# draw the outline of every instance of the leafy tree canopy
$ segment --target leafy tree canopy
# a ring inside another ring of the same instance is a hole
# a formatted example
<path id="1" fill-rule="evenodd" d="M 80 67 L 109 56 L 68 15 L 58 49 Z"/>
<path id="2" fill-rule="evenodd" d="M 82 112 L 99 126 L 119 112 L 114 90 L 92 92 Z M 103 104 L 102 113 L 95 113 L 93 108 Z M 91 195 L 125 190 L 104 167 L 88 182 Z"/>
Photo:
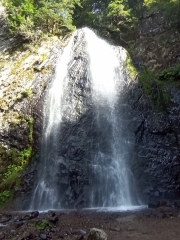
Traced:
<path id="1" fill-rule="evenodd" d="M 170 26 L 176 25 L 176 26 L 180 24 L 180 0 L 144 0 L 143 6 L 144 6 L 151 12 L 156 12 L 154 13 L 161 11 L 163 14 L 164 18 L 168 24 L 172 25 Z"/>
<path id="2" fill-rule="evenodd" d="M 8 0 L 6 3 L 7 8 L 8 18 L 7 18 L 10 31 L 14 34 L 20 35 L 25 38 L 32 39 L 43 32 L 44 33 L 59 34 L 63 34 L 74 29 L 72 22 L 72 15 L 74 11 L 75 5 L 80 5 L 80 0 Z"/>
<path id="3" fill-rule="evenodd" d="M 100 34 L 108 36 L 109 34 L 115 38 L 119 38 L 120 35 L 124 33 L 132 32 L 138 18 L 143 17 L 144 13 L 153 13 L 162 12 L 164 17 L 168 24 L 176 25 L 180 24 L 180 0 L 2 0 L 6 1 L 7 11 L 7 18 L 10 31 L 14 34 L 19 35 L 25 38 L 32 39 L 43 33 L 54 34 L 59 34 L 63 35 L 77 27 L 87 26 L 99 30 Z"/>

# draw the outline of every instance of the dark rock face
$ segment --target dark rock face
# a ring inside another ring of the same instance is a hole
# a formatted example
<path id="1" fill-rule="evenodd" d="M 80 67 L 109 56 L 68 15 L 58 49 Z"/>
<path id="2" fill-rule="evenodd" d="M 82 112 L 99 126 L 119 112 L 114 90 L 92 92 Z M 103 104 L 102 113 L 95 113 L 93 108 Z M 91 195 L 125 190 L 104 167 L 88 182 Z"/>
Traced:
<path id="1" fill-rule="evenodd" d="M 56 65 L 56 62 L 63 49 L 58 40 L 53 40 L 49 45 L 48 51 L 45 61 L 44 59 L 39 62 L 36 61 L 34 65 L 40 69 L 39 73 L 33 69 L 33 63 L 36 59 L 36 57 L 30 56 L 33 62 L 26 60 L 26 66 L 28 69 L 32 69 L 32 79 L 28 80 L 28 76 L 25 75 L 23 79 L 18 78 L 19 86 L 15 86 L 13 91 L 13 85 L 15 81 L 11 83 L 9 89 L 6 90 L 6 85 L 8 85 L 6 78 L 8 79 L 8 75 L 2 75 L 2 81 L 0 85 L 2 92 L 4 89 L 4 100 L 5 104 L 1 106 L 0 112 L 1 116 L 8 116 L 7 118 L 3 117 L 3 121 L 1 122 L 0 137 L 0 145 L 5 146 L 7 150 L 15 148 L 20 151 L 32 147 L 32 160 L 25 171 L 20 175 L 21 180 L 21 184 L 13 189 L 16 199 L 10 208 L 14 209 L 22 209 L 22 205 L 26 206 L 28 204 L 35 179 L 36 172 L 36 168 L 38 164 L 38 155 L 40 155 L 40 143 L 42 131 L 42 114 L 44 94 L 46 90 L 46 88 L 54 74 L 54 69 Z M 22 84 L 24 89 L 28 85 L 31 90 L 31 97 L 22 97 L 21 99 L 17 99 L 18 92 L 23 93 Z M 33 119 L 32 129 L 30 130 L 29 123 L 29 119 Z M 12 100 L 8 102 L 6 99 L 7 97 L 6 91 L 9 94 Z M 22 61 L 20 66 L 22 69 L 25 65 Z M 32 139 L 30 141 L 30 131 L 32 135 Z M 18 76 L 19 72 L 18 67 L 16 75 Z M 8 164 L 12 164 L 10 160 Z M 13 115 L 14 112 L 17 115 Z M 2 179 L 2 173 L 1 176 Z"/>
<path id="2" fill-rule="evenodd" d="M 82 30 L 78 30 L 73 37 L 72 50 L 71 56 L 68 65 L 68 71 L 63 92 L 61 115 L 62 113 L 62 121 L 56 129 L 56 135 L 54 138 L 54 129 L 52 126 L 48 139 L 42 140 L 43 147 L 41 153 L 40 164 L 37 169 L 37 179 L 35 182 L 35 194 L 33 198 L 32 209 L 63 208 L 78 208 L 94 206 L 103 206 L 105 201 L 106 206 L 110 206 L 108 201 L 112 189 L 113 195 L 116 190 L 113 175 L 108 179 L 107 175 L 113 174 L 108 172 L 114 167 L 111 163 L 116 153 L 113 156 L 114 150 L 114 146 L 110 141 L 117 133 L 113 133 L 111 119 L 106 116 L 111 114 L 111 109 L 108 108 L 108 102 L 104 96 L 102 106 L 97 107 L 98 103 L 94 102 L 92 82 L 89 63 L 90 62 L 86 47 L 87 43 L 85 37 L 85 32 Z M 126 119 L 126 115 L 122 121 L 124 108 L 128 105 L 121 103 L 114 108 L 117 113 L 117 122 L 129 122 L 131 119 Z M 124 81 L 117 83 L 119 87 L 128 85 L 128 75 L 125 69 L 122 71 L 117 70 L 117 74 L 122 74 Z M 115 143 L 121 148 L 126 148 L 126 152 L 124 152 L 128 159 L 129 150 L 123 140 L 127 138 L 120 136 L 122 142 Z M 114 49 L 120 60 L 120 66 L 123 70 L 123 63 L 121 54 L 122 48 L 118 47 Z M 48 107 L 48 102 L 44 101 L 44 109 L 48 111 L 47 118 L 51 112 Z M 126 128 L 120 130 L 116 128 L 116 132 L 120 132 L 125 136 L 130 133 L 125 134 Z M 135 142 L 135 138 L 132 133 L 128 138 Z M 55 189 L 53 193 L 54 199 L 48 194 Z M 37 119 L 38 124 L 43 122 Z M 118 157 L 121 158 L 121 154 L 118 153 Z M 58 105 L 57 111 L 61 108 Z M 121 98 L 120 93 L 117 97 Z M 54 105 L 57 105 L 54 99 Z M 42 175 L 45 181 L 42 181 Z M 43 190 L 41 185 L 45 186 Z M 44 168 L 45 162 L 47 167 Z M 133 199 L 136 198 L 134 193 Z M 45 123 L 49 120 L 45 119 Z M 132 146 L 128 144 L 128 148 Z M 98 161 L 94 161 L 97 157 Z M 106 191 L 106 187 L 110 189 Z M 113 173 L 116 174 L 116 169 Z M 52 205 L 51 201 L 54 201 Z"/>
<path id="3" fill-rule="evenodd" d="M 136 67 L 140 68 L 144 66 L 156 73 L 161 71 L 169 67 L 179 64 L 180 57 L 179 56 L 180 45 L 179 40 L 180 33 L 178 27 L 176 30 L 169 24 L 164 19 L 164 18 L 160 13 L 153 14 L 147 15 L 139 19 L 135 32 L 135 36 L 127 35 L 126 37 L 128 41 L 131 40 L 135 46 L 129 49 L 131 56 Z M 166 39 L 169 39 L 169 42 L 167 43 Z"/>
<path id="4" fill-rule="evenodd" d="M 154 106 L 150 100 L 143 92 L 141 84 L 136 80 L 130 82 L 128 79 L 124 83 L 124 90 L 119 97 L 119 103 L 117 106 L 119 112 L 119 116 L 122 120 L 124 125 L 124 129 L 130 129 L 128 138 L 131 143 L 131 152 L 130 156 L 127 160 L 131 170 L 134 174 L 136 182 L 139 188 L 139 194 L 146 203 L 151 200 L 157 200 L 179 198 L 179 183 L 180 179 L 179 170 L 179 128 L 180 120 L 178 115 L 180 106 L 179 90 L 173 87 L 171 91 L 171 101 L 170 106 L 166 112 L 158 111 Z M 58 143 L 59 148 L 58 153 L 61 159 L 57 176 L 57 184 L 60 195 L 61 202 L 64 207 L 84 207 L 88 202 L 88 191 L 92 175 L 90 173 L 91 156 L 93 151 L 96 151 L 96 143 L 101 138 L 102 151 L 104 152 L 108 162 L 108 147 L 105 136 L 100 131 L 97 135 L 98 130 L 93 123 L 95 114 L 93 104 L 91 100 L 91 92 L 88 72 L 88 59 L 84 49 L 85 43 L 83 39 L 83 35 L 79 30 L 79 35 L 77 34 L 74 38 L 73 54 L 68 73 L 69 77 L 73 80 L 67 84 L 77 84 L 76 89 L 72 96 L 78 98 L 77 102 L 80 107 L 75 113 L 77 121 L 72 122 L 68 121 L 68 111 L 64 116 L 61 127 L 61 135 L 59 136 Z M 35 145 L 39 153 L 42 124 L 42 120 L 43 98 L 37 105 L 34 111 L 35 121 Z M 67 92 L 67 97 L 73 98 Z M 101 123 L 107 125 L 105 121 Z"/>
<path id="5" fill-rule="evenodd" d="M 155 200 L 161 200 L 165 199 L 172 200 L 180 197 L 180 190 L 179 186 L 180 182 L 180 152 L 179 148 L 180 124 L 179 110 L 180 106 L 180 92 L 178 88 L 173 88 L 170 90 L 171 94 L 169 106 L 164 112 L 157 110 L 143 92 L 141 86 L 138 82 L 134 82 L 131 87 L 127 87 L 124 94 L 123 99 L 129 107 L 130 114 L 132 119 L 129 123 L 129 125 L 135 138 L 134 147 L 132 154 L 132 159 L 130 162 L 132 170 L 135 175 L 141 192 L 145 202 Z"/>
<path id="6" fill-rule="evenodd" d="M 177 199 L 180 195 L 180 155 L 179 149 L 180 141 L 180 119 L 179 115 L 180 107 L 180 90 L 177 88 L 171 88 L 171 97 L 169 106 L 167 110 L 163 112 L 155 108 L 151 101 L 143 92 L 141 84 L 136 80 L 129 81 L 127 76 L 127 80 L 124 83 L 124 89 L 119 98 L 119 103 L 116 107 L 119 112 L 119 118 L 123 117 L 124 130 L 129 129 L 128 138 L 131 144 L 131 153 L 127 160 L 131 170 L 135 176 L 135 180 L 139 189 L 139 194 L 146 204 L 150 200 Z M 58 140 L 58 152 L 61 162 L 59 165 L 59 171 L 56 177 L 56 181 L 63 207 L 72 207 L 76 208 L 83 207 L 88 203 L 89 197 L 87 193 L 91 178 L 89 166 L 91 162 L 91 153 L 97 149 L 96 142 L 101 138 L 101 143 L 105 158 L 108 162 L 108 149 L 106 139 L 102 133 L 99 133 L 94 123 L 94 108 L 91 99 L 91 91 L 87 71 L 89 71 L 87 64 L 88 60 L 86 53 L 84 51 L 84 45 L 83 34 L 79 31 L 80 34 L 74 37 L 73 55 L 69 67 L 68 75 L 72 80 L 67 84 L 76 84 L 77 86 L 73 96 L 77 98 L 77 107 L 80 106 L 76 111 L 76 121 L 72 122 L 68 121 L 65 114 L 61 129 L 61 134 Z M 50 72 L 45 82 L 39 81 L 42 76 L 37 73 L 37 77 L 34 81 L 34 90 L 38 96 L 34 99 L 32 112 L 34 120 L 34 150 L 40 156 L 41 152 L 41 143 L 43 116 L 43 107 L 45 103 L 45 94 L 51 83 L 54 72 Z M 16 206 L 18 208 L 24 206 L 24 210 L 29 207 L 29 201 L 32 195 L 32 188 L 37 181 L 38 166 L 41 157 L 38 157 L 37 161 L 30 167 L 24 175 L 25 183 L 23 190 L 24 197 L 20 200 L 24 203 Z M 54 66 L 56 64 L 60 49 L 52 48 L 52 61 Z M 11 134 L 17 137 L 24 132 L 18 134 L 12 132 Z M 26 113 L 28 106 L 24 105 L 24 113 Z M 72 98 L 67 92 L 67 97 Z M 108 129 L 105 121 L 101 124 L 105 124 Z M 123 74 L 127 74 L 126 69 Z"/>

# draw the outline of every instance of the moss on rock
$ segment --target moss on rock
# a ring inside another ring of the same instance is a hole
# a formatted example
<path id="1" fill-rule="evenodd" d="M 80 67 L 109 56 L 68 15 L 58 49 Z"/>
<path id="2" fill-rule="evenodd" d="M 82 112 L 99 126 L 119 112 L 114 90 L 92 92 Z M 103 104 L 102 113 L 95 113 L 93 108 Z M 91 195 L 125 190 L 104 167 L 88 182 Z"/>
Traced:
<path id="1" fill-rule="evenodd" d="M 125 63 L 125 67 L 127 70 L 129 74 L 129 78 L 132 80 L 136 75 L 137 77 L 137 73 L 138 74 L 136 69 L 133 64 L 130 56 L 128 52 L 126 52 L 127 55 Z"/>
<path id="2" fill-rule="evenodd" d="M 139 82 L 141 82 L 144 91 L 150 99 L 151 99 L 155 106 L 161 109 L 166 109 L 170 102 L 170 93 L 168 90 L 167 85 L 167 81 L 162 81 L 160 80 L 162 75 L 162 73 L 156 75 L 151 71 L 145 68 L 140 72 L 139 77 Z"/>
<path id="3" fill-rule="evenodd" d="M 2 180 L 0 186 L 0 207 L 1 207 L 7 203 L 13 198 L 14 194 L 14 188 L 20 185 L 21 181 L 20 177 L 21 173 L 25 170 L 31 158 L 32 154 L 32 147 L 30 146 L 27 148 L 22 150 L 18 150 L 17 148 L 6 149 L 4 146 L 0 145 L 0 162 L 1 164 L 0 177 Z"/>

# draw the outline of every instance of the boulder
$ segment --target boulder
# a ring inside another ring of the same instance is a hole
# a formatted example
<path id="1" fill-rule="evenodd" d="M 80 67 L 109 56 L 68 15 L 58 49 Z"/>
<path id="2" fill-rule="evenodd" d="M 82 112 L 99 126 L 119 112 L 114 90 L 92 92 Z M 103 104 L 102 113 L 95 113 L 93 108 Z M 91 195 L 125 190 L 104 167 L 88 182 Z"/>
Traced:
<path id="1" fill-rule="evenodd" d="M 107 235 L 103 230 L 95 228 L 90 229 L 90 232 L 89 232 L 87 240 L 107 240 Z"/>

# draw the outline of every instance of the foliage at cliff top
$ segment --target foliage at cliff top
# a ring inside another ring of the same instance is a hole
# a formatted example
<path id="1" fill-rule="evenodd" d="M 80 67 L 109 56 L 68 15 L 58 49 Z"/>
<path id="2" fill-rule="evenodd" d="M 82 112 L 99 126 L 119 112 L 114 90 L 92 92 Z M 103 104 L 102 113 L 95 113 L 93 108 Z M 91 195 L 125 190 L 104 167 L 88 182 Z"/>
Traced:
<path id="1" fill-rule="evenodd" d="M 87 26 L 94 29 L 97 29 L 103 37 L 111 38 L 112 39 L 119 44 L 126 42 L 130 34 L 132 40 L 132 34 L 134 34 L 138 20 L 143 18 L 149 15 L 160 12 L 164 17 L 164 22 L 169 26 L 175 26 L 177 27 L 180 22 L 180 0 L 106 0 L 102 1 L 98 0 L 81 0 L 79 6 L 76 5 L 73 16 L 75 26 L 78 27 Z"/>
<path id="2" fill-rule="evenodd" d="M 180 24 L 180 0 L 144 0 L 144 1 L 143 5 L 151 12 L 157 12 L 162 11 L 165 19 L 166 19 L 166 21 L 172 25 L 176 25 Z"/>
<path id="3" fill-rule="evenodd" d="M 44 33 L 61 35 L 65 35 L 71 31 L 76 27 L 88 26 L 88 27 L 96 29 L 103 35 L 107 37 L 110 35 L 117 42 L 123 39 L 123 34 L 132 33 L 138 19 L 144 17 L 144 14 L 162 12 L 167 23 L 177 25 L 180 23 L 180 0 L 103 0 L 46 0 L 2 0 L 6 2 L 7 16 L 7 20 L 9 27 L 11 33 L 29 39 L 35 39 Z"/>
<path id="4" fill-rule="evenodd" d="M 80 0 L 52 0 L 54 1 L 46 0 L 6 0 L 7 18 L 9 29 L 12 34 L 19 35 L 27 39 L 35 39 L 43 33 L 58 34 L 64 35 L 65 33 L 74 29 L 72 22 L 72 16 L 75 6 L 75 5 L 79 5 Z"/>
<path id="5" fill-rule="evenodd" d="M 94 28 L 98 30 L 104 35 L 112 34 L 115 33 L 119 34 L 123 30 L 125 31 L 132 28 L 137 19 L 133 12 L 133 6 L 130 4 L 131 0 L 106 0 L 102 1 L 98 0 L 94 1 L 95 0 L 81 0 L 81 6 L 76 6 L 73 17 L 74 19 L 74 23 L 77 27 L 88 26 L 91 28 Z"/>

